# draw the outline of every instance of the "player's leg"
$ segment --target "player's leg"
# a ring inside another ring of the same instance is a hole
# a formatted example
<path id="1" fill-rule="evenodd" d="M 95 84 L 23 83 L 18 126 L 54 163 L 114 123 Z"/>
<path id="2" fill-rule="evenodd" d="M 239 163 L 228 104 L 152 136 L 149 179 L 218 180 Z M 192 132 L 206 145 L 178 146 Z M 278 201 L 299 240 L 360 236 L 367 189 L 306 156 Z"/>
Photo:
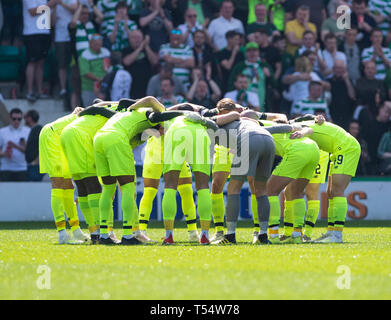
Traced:
<path id="1" fill-rule="evenodd" d="M 170 170 L 163 174 L 165 184 L 164 195 L 163 194 L 162 205 L 163 217 L 165 232 L 165 238 L 162 244 L 174 244 L 173 237 L 174 222 L 177 211 L 176 199 L 176 195 L 178 183 L 179 178 L 180 170 Z"/>
<path id="2" fill-rule="evenodd" d="M 140 202 L 139 209 L 139 222 L 141 231 L 146 231 L 148 226 L 150 215 L 152 211 L 153 206 L 153 202 L 157 193 L 158 187 L 159 187 L 160 179 L 152 179 L 143 177 L 144 186 L 144 190 L 143 195 Z"/>
<path id="3" fill-rule="evenodd" d="M 212 200 L 212 211 L 213 219 L 215 227 L 215 234 L 211 241 L 221 240 L 224 236 L 224 227 L 225 205 L 223 193 L 224 186 L 229 176 L 229 172 L 222 171 L 212 172 L 211 202 Z"/>
<path id="4" fill-rule="evenodd" d="M 283 213 L 284 219 L 283 218 L 284 224 L 284 228 L 283 233 L 280 237 L 280 241 L 283 241 L 291 237 L 293 230 L 294 217 L 293 216 L 293 203 L 292 196 L 290 192 L 290 188 L 289 185 L 285 188 L 284 193 L 284 215 Z"/>
<path id="5" fill-rule="evenodd" d="M 321 185 L 320 183 L 309 183 L 305 189 L 305 193 L 307 197 L 307 203 L 308 207 L 306 215 L 305 222 L 304 235 L 307 241 L 311 240 L 312 232 L 318 217 L 320 206 L 319 194 L 319 190 Z"/>
<path id="6" fill-rule="evenodd" d="M 269 201 L 270 206 L 269 227 L 269 231 L 270 241 L 273 243 L 279 242 L 279 231 L 281 212 L 280 202 L 279 195 L 290 182 L 294 180 L 293 178 L 283 176 L 275 175 L 273 174 L 270 178 L 267 183 L 267 193 Z"/>
<path id="7" fill-rule="evenodd" d="M 55 222 L 56 228 L 58 232 L 59 236 L 59 244 L 68 243 L 69 237 L 66 231 L 66 224 L 64 212 L 63 199 L 62 201 L 63 193 L 63 177 L 50 177 L 51 184 L 52 188 L 51 191 L 51 207 Z"/>
<path id="8" fill-rule="evenodd" d="M 178 191 L 181 198 L 182 210 L 186 220 L 189 237 L 189 242 L 199 242 L 200 239 L 198 233 L 197 228 L 196 207 L 194 202 L 192 182 L 191 172 L 190 169 L 186 169 L 189 171 L 190 177 L 180 177 L 189 174 L 180 174 L 178 184 Z"/>
<path id="9" fill-rule="evenodd" d="M 102 179 L 102 190 L 99 202 L 100 229 L 100 236 L 99 243 L 104 244 L 114 244 L 117 242 L 110 238 L 108 227 L 108 223 L 109 217 L 112 212 L 112 208 L 113 198 L 115 194 L 117 181 L 115 177 L 108 176 L 104 176 Z"/>
<path id="10" fill-rule="evenodd" d="M 73 235 L 74 239 L 78 241 L 86 242 L 90 240 L 90 237 L 82 232 L 79 225 L 79 219 L 76 204 L 74 200 L 74 186 L 71 178 L 65 178 L 63 182 L 63 204 L 65 213 L 68 218 L 68 222 L 71 228 Z"/>
<path id="11" fill-rule="evenodd" d="M 198 198 L 197 208 L 199 213 L 201 230 L 200 239 L 200 244 L 209 244 L 209 232 L 212 215 L 212 203 L 209 186 L 209 178 L 210 180 L 209 171 L 209 164 L 206 164 L 204 170 L 198 171 L 195 167 L 194 170 L 195 182 Z"/>
<path id="12" fill-rule="evenodd" d="M 95 176 L 91 176 L 87 177 L 81 176 L 83 177 L 81 181 L 87 190 L 87 196 L 90 209 L 92 213 L 95 225 L 99 226 L 100 224 L 99 202 L 100 200 L 102 189 L 101 185 L 97 177 Z"/>

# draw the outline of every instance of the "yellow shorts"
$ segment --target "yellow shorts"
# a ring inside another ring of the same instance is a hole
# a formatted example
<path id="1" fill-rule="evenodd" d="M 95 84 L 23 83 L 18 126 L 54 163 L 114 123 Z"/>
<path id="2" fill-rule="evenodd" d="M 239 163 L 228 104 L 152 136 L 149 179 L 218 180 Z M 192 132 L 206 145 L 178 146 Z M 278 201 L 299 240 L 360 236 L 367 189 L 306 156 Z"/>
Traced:
<path id="1" fill-rule="evenodd" d="M 288 147 L 283 158 L 281 162 L 274 170 L 272 174 L 273 175 L 282 177 L 286 177 L 294 179 L 298 179 L 298 178 L 310 180 L 313 176 L 314 171 L 319 162 L 319 149 L 316 143 L 310 139 L 306 139 L 305 141 L 299 143 L 295 143 Z"/>
<path id="2" fill-rule="evenodd" d="M 164 157 L 163 174 L 170 171 L 181 171 L 184 163 L 187 162 L 190 166 L 193 172 L 201 172 L 209 176 L 210 176 L 210 138 L 205 127 L 200 124 L 187 121 L 181 122 L 174 122 L 165 134 L 164 143 Z"/>
<path id="3" fill-rule="evenodd" d="M 312 178 L 309 183 L 316 184 L 321 184 L 325 183 L 326 179 L 326 176 L 329 163 L 329 153 L 326 152 L 322 150 L 320 150 L 320 159 L 318 164 L 315 170 Z"/>
<path id="4" fill-rule="evenodd" d="M 98 133 L 94 136 L 94 148 L 96 168 L 97 175 L 101 177 L 110 176 L 114 177 L 119 176 L 136 175 L 135 165 L 134 161 L 133 152 L 129 142 L 125 136 L 112 132 Z"/>
<path id="5" fill-rule="evenodd" d="M 163 170 L 163 162 L 162 160 L 164 156 L 164 141 L 163 137 L 155 138 L 157 137 L 152 137 L 148 139 L 145 149 L 145 156 L 143 166 L 143 178 L 146 178 L 160 180 Z M 191 178 L 192 176 L 191 171 L 188 164 L 184 163 L 181 170 L 179 178 Z M 161 150 L 161 152 L 158 151 Z"/>
<path id="6" fill-rule="evenodd" d="M 212 169 L 212 174 L 216 172 L 226 172 L 230 173 L 233 159 L 234 158 L 234 154 L 230 153 L 228 148 L 225 147 L 220 145 L 216 144 L 214 148 L 213 164 Z"/>
<path id="7" fill-rule="evenodd" d="M 94 155 L 93 142 L 89 134 L 83 131 L 76 128 L 67 126 L 63 130 L 61 134 L 61 144 L 68 162 L 69 166 L 69 170 L 72 176 L 77 176 L 82 174 L 86 176 L 96 176 L 96 171 Z"/>
<path id="8" fill-rule="evenodd" d="M 40 173 L 48 173 L 49 177 L 56 177 L 71 178 L 67 161 L 60 142 L 60 136 L 52 130 L 51 125 L 45 125 L 40 133 L 39 140 L 39 157 Z"/>
<path id="9" fill-rule="evenodd" d="M 329 175 L 337 174 L 341 174 L 348 175 L 354 177 L 356 173 L 357 168 L 361 154 L 361 147 L 357 140 L 352 137 L 349 144 L 346 144 L 337 148 L 335 152 L 331 156 L 330 160 L 333 162 L 333 166 L 330 169 Z"/>

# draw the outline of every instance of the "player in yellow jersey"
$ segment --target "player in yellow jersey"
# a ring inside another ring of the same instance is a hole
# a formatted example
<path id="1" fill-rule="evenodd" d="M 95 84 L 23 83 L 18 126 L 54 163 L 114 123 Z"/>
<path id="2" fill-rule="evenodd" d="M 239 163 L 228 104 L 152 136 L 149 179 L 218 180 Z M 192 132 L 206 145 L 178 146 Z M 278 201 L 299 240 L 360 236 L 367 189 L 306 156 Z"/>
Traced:
<path id="1" fill-rule="evenodd" d="M 300 133 L 293 136 L 293 138 L 299 138 L 307 136 L 317 143 L 320 149 L 331 154 L 331 160 L 333 164 L 330 170 L 327 190 L 329 199 L 329 226 L 326 234 L 322 237 L 314 241 L 316 242 L 333 243 L 343 243 L 342 234 L 347 212 L 347 200 L 344 193 L 351 180 L 355 175 L 361 152 L 361 147 L 357 140 L 343 129 L 336 125 L 329 122 L 324 122 L 324 118 L 320 116 L 313 116 L 314 121 L 301 121 L 304 117 L 295 121 L 306 127 Z"/>
<path id="2" fill-rule="evenodd" d="M 150 215 L 152 210 L 153 202 L 156 195 L 163 169 L 164 149 L 164 131 L 168 128 L 160 127 L 159 136 L 151 136 L 148 140 L 145 149 L 145 156 L 143 166 L 143 172 L 144 192 L 140 202 L 139 211 L 140 231 L 146 233 Z M 178 185 L 178 191 L 181 197 L 182 205 L 182 210 L 186 219 L 189 237 L 189 242 L 199 242 L 199 236 L 197 231 L 196 218 L 196 210 L 193 197 L 192 176 L 189 166 L 184 164 L 180 173 Z"/>
<path id="3" fill-rule="evenodd" d="M 85 242 L 90 238 L 82 232 L 79 226 L 79 220 L 76 207 L 74 200 L 74 188 L 68 166 L 68 163 L 63 152 L 60 141 L 60 135 L 65 126 L 74 121 L 83 109 L 78 106 L 70 115 L 60 118 L 55 121 L 44 126 L 40 133 L 39 140 L 39 151 L 40 173 L 48 173 L 52 185 L 51 196 L 51 206 L 59 236 L 58 242 L 61 244 L 68 243 L 70 239 L 66 231 L 66 225 L 64 211 L 68 218 L 68 222 L 73 232 L 73 235 L 76 240 Z"/>
<path id="4" fill-rule="evenodd" d="M 99 243 L 104 244 L 116 244 L 109 236 L 107 227 L 107 222 L 110 212 L 117 182 L 119 183 L 122 194 L 121 206 L 123 214 L 123 233 L 121 244 L 126 245 L 140 244 L 141 243 L 132 232 L 132 226 L 138 226 L 138 212 L 135 197 L 135 167 L 131 143 L 135 140 L 141 142 L 141 135 L 147 129 L 154 127 L 158 129 L 162 123 L 183 114 L 183 112 L 177 111 L 171 111 L 165 112 L 164 106 L 159 103 L 154 97 L 146 97 L 136 102 L 131 108 L 138 109 L 122 113 L 118 113 L 111 117 L 97 133 L 94 138 L 94 147 L 97 175 L 103 179 L 102 194 L 99 202 L 100 216 L 100 236 Z"/>
<path id="5" fill-rule="evenodd" d="M 321 184 L 325 183 L 329 162 L 329 154 L 321 149 L 320 152 L 320 159 L 312 178 L 305 189 L 305 193 L 307 200 L 307 210 L 305 218 L 305 227 L 303 233 L 303 242 L 311 242 L 311 235 L 319 214 L 320 204 L 319 192 Z M 284 230 L 283 235 L 280 236 L 280 240 L 284 241 L 291 236 L 293 229 L 293 223 L 294 219 L 292 209 L 291 185 L 288 185 L 285 190 L 284 195 L 285 195 L 284 210 Z"/>
<path id="6" fill-rule="evenodd" d="M 106 102 L 101 101 L 87 108 L 81 112 L 78 118 L 64 128 L 61 134 L 61 143 L 69 165 L 69 170 L 77 186 L 78 192 L 78 199 L 79 205 L 83 213 L 88 217 L 92 214 L 93 219 L 86 219 L 90 229 L 92 243 L 95 244 L 99 241 L 99 201 L 101 194 L 101 186 L 96 174 L 93 146 L 93 139 L 96 132 L 106 123 L 109 118 L 116 113 L 112 112 L 120 109 L 118 103 Z M 115 241 L 119 242 L 111 229 L 110 235 Z M 110 215 L 110 226 L 112 229 L 112 215 Z"/>

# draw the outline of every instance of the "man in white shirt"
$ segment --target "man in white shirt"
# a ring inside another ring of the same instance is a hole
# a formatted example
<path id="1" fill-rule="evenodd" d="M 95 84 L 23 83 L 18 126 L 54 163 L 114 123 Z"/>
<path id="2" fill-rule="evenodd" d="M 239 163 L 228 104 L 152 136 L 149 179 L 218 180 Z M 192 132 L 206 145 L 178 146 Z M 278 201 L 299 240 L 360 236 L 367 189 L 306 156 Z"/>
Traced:
<path id="1" fill-rule="evenodd" d="M 27 164 L 25 158 L 25 153 L 26 143 L 30 132 L 30 128 L 26 127 L 21 124 L 23 119 L 23 112 L 19 109 L 15 108 L 10 111 L 11 124 L 8 126 L 0 129 L 0 181 L 27 181 Z"/>
<path id="2" fill-rule="evenodd" d="M 256 111 L 260 110 L 259 104 L 259 100 L 258 95 L 254 92 L 248 90 L 249 85 L 249 81 L 247 76 L 243 74 L 238 74 L 235 81 L 234 85 L 236 90 L 230 91 L 225 94 L 224 98 L 230 98 L 236 103 L 240 104 L 244 107 L 248 107 Z"/>
<path id="3" fill-rule="evenodd" d="M 234 30 L 244 35 L 244 28 L 242 23 L 240 20 L 233 18 L 234 6 L 233 2 L 230 0 L 225 0 L 221 3 L 220 12 L 220 17 L 212 20 L 208 28 L 208 32 L 212 40 L 215 47 L 216 51 L 225 48 L 227 44 L 226 40 L 225 35 L 228 31 Z"/>
<path id="4" fill-rule="evenodd" d="M 325 48 L 322 52 L 323 59 L 326 66 L 326 70 L 323 73 L 323 74 L 327 80 L 333 77 L 333 70 L 334 64 L 336 60 L 340 60 L 347 64 L 347 60 L 346 56 L 343 52 L 337 51 L 337 39 L 335 35 L 331 33 L 330 33 L 325 36 Z"/>
<path id="5" fill-rule="evenodd" d="M 203 30 L 203 26 L 198 23 L 197 20 L 197 14 L 196 10 L 192 8 L 188 8 L 185 14 L 185 23 L 178 26 L 178 29 L 181 30 L 183 39 L 183 43 L 191 48 L 195 47 L 194 46 L 194 42 L 193 37 L 194 32 L 198 30 Z"/>
<path id="6" fill-rule="evenodd" d="M 39 98 L 45 98 L 42 87 L 43 81 L 43 67 L 45 58 L 47 57 L 50 46 L 50 29 L 44 28 L 47 26 L 40 25 L 39 22 L 47 22 L 48 12 L 43 12 L 39 13 L 39 8 L 43 6 L 47 6 L 52 9 L 56 6 L 59 0 L 23 0 L 23 19 L 24 23 L 23 34 L 23 39 L 26 49 L 26 55 L 27 65 L 26 69 L 27 99 L 32 102 Z M 33 93 L 34 83 L 36 86 L 36 94 Z M 46 15 L 44 20 L 42 15 Z"/>
<path id="7" fill-rule="evenodd" d="M 70 63 L 72 54 L 72 46 L 70 36 L 68 30 L 68 26 L 72 19 L 73 15 L 78 8 L 78 4 L 77 0 L 58 0 L 55 8 L 56 12 L 55 35 L 55 40 L 56 56 L 59 70 L 58 73 L 60 85 L 60 97 L 65 97 L 66 93 L 68 67 Z"/>

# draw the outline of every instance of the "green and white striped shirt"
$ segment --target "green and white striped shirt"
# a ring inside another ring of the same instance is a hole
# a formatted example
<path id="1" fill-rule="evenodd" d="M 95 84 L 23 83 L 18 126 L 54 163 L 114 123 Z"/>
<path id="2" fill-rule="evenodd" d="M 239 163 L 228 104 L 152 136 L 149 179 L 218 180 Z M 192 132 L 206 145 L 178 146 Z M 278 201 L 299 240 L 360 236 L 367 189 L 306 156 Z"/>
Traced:
<path id="1" fill-rule="evenodd" d="M 75 37 L 76 41 L 76 48 L 78 56 L 80 57 L 83 51 L 89 48 L 89 36 L 95 33 L 96 33 L 96 31 L 93 24 L 89 20 L 84 26 L 79 20 L 77 23 L 76 29 L 76 33 Z"/>
<path id="2" fill-rule="evenodd" d="M 314 114 L 317 112 L 321 111 L 325 113 L 327 118 L 330 119 L 330 115 L 329 110 L 327 103 L 324 99 L 320 99 L 316 101 L 312 101 L 309 99 L 304 99 L 299 101 L 299 102 L 295 104 L 291 111 L 291 113 L 304 115 L 305 114 Z"/>
<path id="3" fill-rule="evenodd" d="M 177 96 L 173 96 L 170 100 L 162 98 L 163 97 L 159 97 L 157 98 L 166 108 L 173 107 L 171 106 L 178 104 L 187 102 L 186 101 L 186 100 L 183 96 L 179 95 L 175 95 Z"/>
<path id="4" fill-rule="evenodd" d="M 126 48 L 130 46 L 127 33 L 125 29 L 124 21 L 119 21 L 118 26 L 117 33 L 115 41 L 112 45 L 111 49 L 114 51 L 121 51 Z M 115 20 L 113 19 L 107 23 L 107 35 L 109 36 L 113 32 L 115 24 Z M 136 30 L 138 28 L 136 23 L 132 20 L 128 20 L 128 29 L 132 31 L 132 30 Z"/>
<path id="5" fill-rule="evenodd" d="M 97 6 L 99 10 L 103 13 L 104 17 L 102 24 L 102 28 L 101 33 L 105 35 L 107 34 L 107 25 L 109 21 L 115 18 L 116 14 L 115 8 L 119 1 L 125 1 L 128 6 L 128 8 L 132 8 L 132 0 L 98 0 Z"/>
<path id="6" fill-rule="evenodd" d="M 191 48 L 183 44 L 182 44 L 177 48 L 175 48 L 171 47 L 170 43 L 166 43 L 161 46 L 159 53 L 159 57 L 162 58 L 166 55 L 169 55 L 175 58 L 180 58 L 178 59 L 186 60 L 192 58 L 194 58 L 193 52 Z M 182 83 L 186 86 L 188 85 L 189 81 L 190 70 L 186 68 L 182 68 L 174 67 L 173 72 L 174 75 L 180 79 Z"/>
<path id="7" fill-rule="evenodd" d="M 387 17 L 388 18 L 377 26 L 377 27 L 382 30 L 384 37 L 387 33 L 390 27 L 389 17 L 391 16 L 391 0 L 369 0 L 368 4 L 370 12 L 376 15 L 382 15 Z"/>
<path id="8" fill-rule="evenodd" d="M 377 69 L 377 74 L 376 72 L 375 78 L 379 80 L 384 80 L 386 76 L 387 68 L 382 59 L 378 56 L 377 56 L 375 61 Z M 366 61 L 371 60 L 374 54 L 374 50 L 373 46 L 370 47 L 363 50 L 361 58 L 362 62 Z M 383 48 L 383 51 L 386 58 L 388 60 L 391 62 L 391 50 L 388 48 Z"/>

